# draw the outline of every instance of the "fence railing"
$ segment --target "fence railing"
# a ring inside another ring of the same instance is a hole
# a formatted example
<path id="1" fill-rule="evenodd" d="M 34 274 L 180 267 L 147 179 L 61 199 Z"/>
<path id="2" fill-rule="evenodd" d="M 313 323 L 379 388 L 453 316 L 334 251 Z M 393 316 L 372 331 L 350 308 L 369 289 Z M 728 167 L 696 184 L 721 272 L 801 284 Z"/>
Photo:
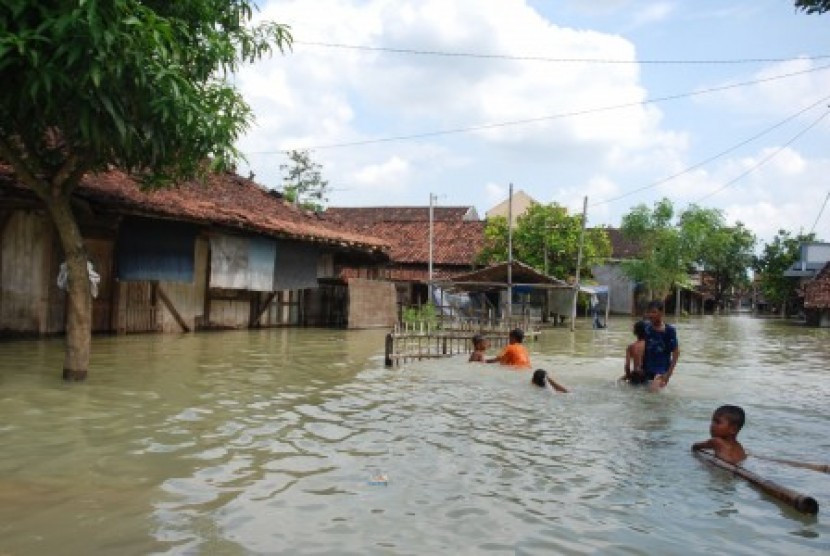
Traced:
<path id="1" fill-rule="evenodd" d="M 479 320 L 449 319 L 405 322 L 396 324 L 386 337 L 385 354 L 385 366 L 394 366 L 409 361 L 448 357 L 461 354 L 469 354 L 472 350 L 472 336 L 479 334 L 489 341 L 491 347 L 500 348 L 507 344 L 509 331 L 515 328 L 522 329 L 527 339 L 535 339 L 540 332 L 531 325 L 527 316 L 493 322 L 483 322 Z"/>

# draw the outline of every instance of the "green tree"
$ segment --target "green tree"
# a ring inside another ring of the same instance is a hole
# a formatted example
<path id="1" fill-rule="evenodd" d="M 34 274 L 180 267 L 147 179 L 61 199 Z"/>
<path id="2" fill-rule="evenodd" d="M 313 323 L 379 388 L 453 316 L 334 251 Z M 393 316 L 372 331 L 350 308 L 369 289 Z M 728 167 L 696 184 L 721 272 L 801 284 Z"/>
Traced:
<path id="1" fill-rule="evenodd" d="M 654 204 L 653 209 L 643 204 L 634 207 L 628 214 L 623 216 L 621 228 L 623 235 L 629 239 L 637 241 L 642 247 L 642 254 L 640 258 L 622 262 L 622 269 L 627 276 L 647 289 L 651 298 L 665 298 L 674 285 L 688 285 L 691 260 L 679 230 L 674 224 L 674 208 L 671 202 L 664 198 Z"/>
<path id="2" fill-rule="evenodd" d="M 546 205 L 540 204 L 532 204 L 525 213 L 518 218 L 513 234 L 513 247 L 514 259 L 518 260 L 550 275 L 562 278 L 567 278 L 575 275 L 577 254 L 582 224 L 581 215 L 569 215 L 567 209 L 555 203 Z M 507 219 L 502 216 L 488 220 L 485 230 L 486 246 L 479 255 L 478 261 L 484 264 L 507 261 L 508 255 L 507 251 L 508 235 Z M 607 234 L 604 230 L 598 228 L 586 230 L 581 271 L 582 276 L 590 275 L 590 265 L 610 256 L 610 244 Z"/>
<path id="3" fill-rule="evenodd" d="M 247 0 L 10 0 L 0 4 L 0 158 L 11 165 L 19 181 L 41 199 L 57 230 L 69 270 L 64 373 L 65 379 L 83 379 L 87 376 L 91 339 L 91 296 L 86 271 L 87 256 L 70 200 L 82 176 L 116 166 L 140 178 L 148 186 L 161 186 L 231 165 L 238 155 L 233 142 L 251 123 L 251 110 L 226 78 L 243 63 L 251 63 L 277 48 L 281 51 L 292 43 L 287 27 L 269 22 L 251 27 L 253 3 Z"/>
<path id="4" fill-rule="evenodd" d="M 727 302 L 731 290 L 748 287 L 749 282 L 748 271 L 752 267 L 754 259 L 754 250 L 756 242 L 754 235 L 738 221 L 733 227 L 726 224 L 722 211 L 717 209 L 705 208 L 692 205 L 679 216 L 680 232 L 684 250 L 690 254 L 693 263 L 713 281 L 715 302 L 720 306 Z"/>
<path id="5" fill-rule="evenodd" d="M 800 251 L 799 247 L 800 243 L 815 241 L 816 237 L 814 233 L 806 234 L 800 233 L 794 236 L 788 231 L 781 229 L 774 237 L 772 241 L 764 245 L 761 255 L 754 260 L 754 267 L 758 275 L 758 280 L 761 291 L 768 302 L 778 306 L 783 315 L 790 314 L 798 304 L 798 280 L 784 276 L 784 272 L 790 268 L 799 259 Z"/>
<path id="6" fill-rule="evenodd" d="M 795 0 L 795 8 L 809 14 L 821 14 L 830 11 L 830 0 Z"/>
<path id="7" fill-rule="evenodd" d="M 280 164 L 280 169 L 285 173 L 283 177 L 283 193 L 289 201 L 307 210 L 320 211 L 324 208 L 323 203 L 327 202 L 328 181 L 322 179 L 322 165 L 313 161 L 308 150 L 291 150 L 288 154 L 289 163 Z"/>

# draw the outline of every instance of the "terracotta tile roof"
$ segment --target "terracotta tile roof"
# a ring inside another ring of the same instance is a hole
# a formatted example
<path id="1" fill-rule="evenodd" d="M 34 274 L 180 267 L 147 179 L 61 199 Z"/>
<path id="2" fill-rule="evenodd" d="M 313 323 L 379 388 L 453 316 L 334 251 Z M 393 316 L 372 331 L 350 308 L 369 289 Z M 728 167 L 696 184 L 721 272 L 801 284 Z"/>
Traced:
<path id="1" fill-rule="evenodd" d="M 429 206 L 388 206 L 386 207 L 330 207 L 326 209 L 325 216 L 330 218 L 363 226 L 381 222 L 391 222 L 412 221 L 429 222 Z M 433 208 L 433 222 L 446 221 L 478 220 L 477 214 L 474 208 L 469 206 L 463 206 L 451 207 L 442 206 Z"/>
<path id="2" fill-rule="evenodd" d="M 510 266 L 511 282 L 515 284 L 539 284 L 569 289 L 573 287 L 563 280 L 548 276 L 528 265 L 514 260 Z M 507 278 L 508 262 L 503 262 L 481 269 L 467 273 L 454 276 L 451 281 L 466 284 L 476 283 L 489 284 L 507 284 Z"/>
<path id="3" fill-rule="evenodd" d="M 621 229 L 615 228 L 604 228 L 608 236 L 612 248 L 610 258 L 618 260 L 636 258 L 642 255 L 642 245 L 635 239 L 626 238 Z"/>
<path id="4" fill-rule="evenodd" d="M 342 224 L 357 233 L 379 238 L 391 244 L 390 257 L 393 263 L 421 264 L 429 265 L 429 223 L 420 221 L 388 221 L 364 224 L 352 222 Z M 470 268 L 484 245 L 484 221 L 433 221 L 433 265 L 456 265 Z"/>
<path id="5" fill-rule="evenodd" d="M 830 262 L 828 262 L 814 279 L 804 284 L 804 307 L 810 309 L 814 308 L 821 309 L 825 309 L 830 308 Z"/>
<path id="6" fill-rule="evenodd" d="M 183 183 L 177 187 L 142 192 L 135 180 L 119 170 L 87 175 L 77 189 L 77 196 L 113 212 L 170 218 L 245 230 L 271 236 L 282 237 L 373 251 L 385 251 L 389 249 L 389 243 L 377 238 L 347 230 L 315 214 L 295 208 L 278 195 L 263 188 L 252 181 L 229 173 L 210 175 L 204 183 L 192 181 Z M 31 193 L 17 184 L 12 171 L 8 166 L 0 165 L 0 189 L 18 188 L 18 193 Z"/>

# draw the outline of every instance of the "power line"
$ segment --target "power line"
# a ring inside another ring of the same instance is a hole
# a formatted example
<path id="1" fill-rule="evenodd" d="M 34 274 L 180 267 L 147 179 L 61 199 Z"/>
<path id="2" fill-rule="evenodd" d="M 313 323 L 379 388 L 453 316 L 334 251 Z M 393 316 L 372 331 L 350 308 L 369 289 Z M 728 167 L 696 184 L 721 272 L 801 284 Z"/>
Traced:
<path id="1" fill-rule="evenodd" d="M 700 59 L 682 60 L 678 59 L 630 60 L 599 58 L 561 58 L 541 56 L 519 56 L 515 55 L 444 51 L 434 50 L 423 50 L 408 48 L 383 47 L 309 41 L 294 41 L 292 44 L 325 48 L 412 55 L 442 57 L 483 59 L 488 60 L 534 61 L 560 63 L 628 64 L 673 65 L 727 65 L 765 63 L 778 63 L 802 59 L 809 60 L 821 60 L 830 58 L 830 54 L 781 58 L 749 58 L 727 59 Z"/>
<path id="2" fill-rule="evenodd" d="M 817 225 L 830 198 L 830 192 L 829 190 L 826 196 L 821 208 L 812 227 L 811 226 L 810 235 L 814 232 Z"/>
<path id="3" fill-rule="evenodd" d="M 769 77 L 765 78 L 671 95 L 640 101 L 587 109 L 532 118 L 496 123 L 410 134 L 314 146 L 304 148 L 308 150 L 323 150 L 386 143 L 473 132 L 477 131 L 522 125 L 622 109 L 699 96 L 751 85 L 760 84 L 823 70 L 830 69 L 830 64 L 813 68 Z M 290 151 L 290 148 L 281 150 L 259 151 L 248 152 L 248 155 L 282 154 Z"/>
<path id="4" fill-rule="evenodd" d="M 644 186 L 638 188 L 615 197 L 595 202 L 590 206 L 608 204 L 646 190 L 653 188 L 677 178 L 718 159 L 769 133 L 796 118 L 802 114 L 829 100 L 830 100 L 830 95 L 815 102 L 760 132 L 712 156 L 690 166 L 676 173 Z"/>
<path id="5" fill-rule="evenodd" d="M 768 162 L 783 151 L 787 147 L 793 143 L 821 122 L 830 112 L 825 111 L 815 120 L 812 123 L 795 135 L 788 141 L 774 151 L 728 182 L 721 187 L 703 196 L 695 202 L 698 203 L 721 192 L 760 167 Z"/>

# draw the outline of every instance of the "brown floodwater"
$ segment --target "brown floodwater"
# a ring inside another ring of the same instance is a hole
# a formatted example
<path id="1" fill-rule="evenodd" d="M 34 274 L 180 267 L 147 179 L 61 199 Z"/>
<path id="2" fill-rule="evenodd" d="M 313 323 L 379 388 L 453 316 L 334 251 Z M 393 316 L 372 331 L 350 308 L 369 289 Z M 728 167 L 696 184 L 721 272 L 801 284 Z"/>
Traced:
<path id="1" fill-rule="evenodd" d="M 690 444 L 706 438 L 712 409 L 726 402 L 744 406 L 748 420 L 739 438 L 752 453 L 830 464 L 830 331 L 744 316 L 682 318 L 677 324 L 683 355 L 669 389 L 659 394 L 618 384 L 632 321 L 613 318 L 608 329 L 547 330 L 529 346 L 535 366 L 547 368 L 573 392 L 560 396 L 529 386 L 529 373 L 467 362 L 464 356 L 383 369 L 383 332 L 294 329 L 94 338 L 89 381 L 77 385 L 61 382 L 62 340 L 0 341 L 0 555 L 85 554 L 565 554 L 830 554 L 830 480 L 826 474 L 752 459 L 745 465 L 760 474 L 816 498 L 823 508 L 817 516 L 804 516 L 741 480 L 690 455 Z"/>

